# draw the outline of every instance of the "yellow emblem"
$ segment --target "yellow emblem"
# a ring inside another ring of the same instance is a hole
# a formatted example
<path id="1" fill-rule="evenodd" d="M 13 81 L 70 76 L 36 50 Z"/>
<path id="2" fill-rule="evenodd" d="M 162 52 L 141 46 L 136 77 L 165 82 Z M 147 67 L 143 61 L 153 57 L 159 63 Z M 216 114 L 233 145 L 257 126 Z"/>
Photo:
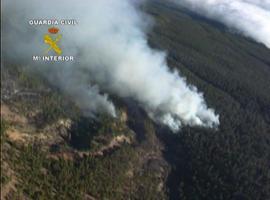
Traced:
<path id="1" fill-rule="evenodd" d="M 56 39 L 54 41 L 53 38 L 50 37 L 50 35 L 46 34 L 44 36 L 44 43 L 48 44 L 50 46 L 46 51 L 47 54 L 50 50 L 54 50 L 59 56 L 62 52 L 61 48 L 57 45 L 58 41 L 62 38 L 62 35 L 57 35 Z"/>

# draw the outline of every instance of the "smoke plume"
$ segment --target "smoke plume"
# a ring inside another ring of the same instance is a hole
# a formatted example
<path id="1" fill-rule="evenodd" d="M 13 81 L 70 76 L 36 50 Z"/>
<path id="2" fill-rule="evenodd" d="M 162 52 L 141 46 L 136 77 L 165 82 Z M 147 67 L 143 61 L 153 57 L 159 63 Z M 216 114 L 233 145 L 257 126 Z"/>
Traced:
<path id="1" fill-rule="evenodd" d="M 177 130 L 183 125 L 214 127 L 219 124 L 219 120 L 213 109 L 207 108 L 203 96 L 195 87 L 188 84 L 185 79 L 181 77 L 177 71 L 171 71 L 167 65 L 165 53 L 150 48 L 147 43 L 146 32 L 152 21 L 147 15 L 139 10 L 138 1 L 126 0 L 92 0 L 86 1 L 70 0 L 48 1 L 26 0 L 5 0 L 3 4 L 3 39 L 4 59 L 21 64 L 30 65 L 47 77 L 49 81 L 74 98 L 74 100 L 86 114 L 93 115 L 99 112 L 106 112 L 115 116 L 115 109 L 113 104 L 109 99 L 109 95 L 117 95 L 118 97 L 134 99 L 149 115 L 155 121 L 169 126 L 173 130 Z M 75 19 L 79 23 L 75 26 L 58 26 L 63 37 L 60 44 L 65 55 L 74 55 L 75 60 L 71 62 L 52 63 L 48 62 L 35 62 L 31 60 L 33 55 L 44 51 L 43 37 L 49 26 L 29 26 L 28 21 L 32 19 Z"/>
<path id="2" fill-rule="evenodd" d="M 270 48 L 270 0 L 172 0 L 175 2 L 197 13 L 207 17 L 214 20 L 218 21 L 235 30 L 248 37 L 252 38 L 259 43 L 263 43 L 266 47 Z"/>

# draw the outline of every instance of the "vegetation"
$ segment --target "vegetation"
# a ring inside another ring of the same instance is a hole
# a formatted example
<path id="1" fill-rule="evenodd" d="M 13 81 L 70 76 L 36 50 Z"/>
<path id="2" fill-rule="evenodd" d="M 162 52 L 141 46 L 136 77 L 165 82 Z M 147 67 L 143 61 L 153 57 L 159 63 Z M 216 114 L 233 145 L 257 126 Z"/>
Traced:
<path id="1" fill-rule="evenodd" d="M 36 121 L 42 126 L 43 125 L 49 124 L 58 120 L 58 119 L 65 118 L 76 118 L 79 112 L 78 108 L 72 104 L 67 100 L 64 99 L 63 95 L 57 93 L 57 91 L 55 91 L 47 94 L 41 97 L 39 107 L 41 109 L 39 113 L 36 117 Z"/>
<path id="2" fill-rule="evenodd" d="M 169 67 L 179 69 L 181 75 L 187 77 L 187 81 L 197 86 L 199 90 L 203 92 L 208 105 L 214 108 L 220 116 L 220 125 L 218 130 L 186 127 L 176 134 L 172 134 L 167 128 L 155 125 L 135 103 L 131 106 L 114 97 L 118 107 L 127 108 L 128 121 L 124 122 L 102 115 L 93 120 L 82 115 L 74 103 L 66 96 L 48 84 L 39 76 L 33 76 L 17 67 L 9 68 L 11 76 L 16 78 L 16 82 L 20 87 L 38 95 L 30 95 L 28 99 L 16 96 L 7 102 L 29 117 L 34 116 L 33 123 L 41 127 L 52 124 L 62 118 L 72 119 L 69 137 L 64 144 L 54 144 L 47 150 L 40 141 L 24 146 L 12 144 L 3 139 L 8 122 L 1 120 L 1 145 L 9 146 L 5 151 L 6 162 L 16 173 L 17 178 L 16 191 L 12 193 L 9 199 L 64 199 L 102 199 L 116 200 L 123 199 L 146 200 L 171 199 L 194 200 L 225 200 L 229 199 L 258 200 L 270 199 L 270 178 L 269 174 L 270 142 L 270 51 L 262 45 L 228 31 L 221 25 L 178 8 L 163 1 L 149 1 L 143 9 L 150 13 L 156 20 L 154 28 L 148 35 L 150 45 L 155 48 L 167 50 Z M 102 155 L 96 155 L 90 154 L 107 145 L 114 137 L 120 135 L 131 136 L 134 131 L 136 135 L 135 142 L 131 144 L 123 144 L 112 151 L 106 152 Z M 57 153 L 61 154 L 62 145 L 72 153 L 89 152 L 82 156 L 62 156 L 54 157 Z M 7 176 L 1 176 L 1 184 L 9 181 Z M 167 178 L 165 164 L 169 165 L 170 170 Z"/>
<path id="3" fill-rule="evenodd" d="M 8 127 L 8 123 L 3 119 L 1 119 L 1 124 L 0 129 L 1 141 L 3 136 L 4 138 L 4 135 Z"/>
<path id="4" fill-rule="evenodd" d="M 123 190 L 130 181 L 126 173 L 136 158 L 136 154 L 132 148 L 128 146 L 125 146 L 111 156 L 101 157 L 86 157 L 80 160 L 48 159 L 46 157 L 46 153 L 40 150 L 38 144 L 26 147 L 21 151 L 20 158 L 13 161 L 20 175 L 22 182 L 20 185 L 21 192 L 31 199 L 84 199 L 84 196 L 93 196 L 99 199 L 124 199 L 125 194 Z"/>
<path id="5" fill-rule="evenodd" d="M 203 91 L 208 104 L 220 114 L 220 126 L 217 131 L 194 128 L 184 128 L 178 135 L 166 134 L 160 134 L 161 140 L 165 142 L 167 148 L 164 154 L 172 166 L 172 171 L 167 181 L 170 199 L 185 199 L 189 200 L 200 199 L 256 199 L 264 200 L 270 198 L 269 160 L 270 156 L 270 119 L 270 87 L 270 51 L 266 47 L 235 34 L 230 33 L 221 25 L 169 5 L 161 1 L 149 4 L 147 11 L 154 15 L 157 21 L 154 31 L 149 34 L 150 44 L 157 48 L 168 50 L 168 61 L 170 66 L 179 69 L 182 75 L 186 77 L 189 82 L 197 86 L 199 90 Z"/>
<path id="6" fill-rule="evenodd" d="M 6 137 L 5 134 L 8 127 L 8 123 L 3 119 L 1 119 L 0 136 L 1 152 L 1 187 L 9 181 L 9 177 L 7 176 L 5 172 L 6 172 L 5 168 L 4 167 L 3 160 L 2 156 L 3 157 L 2 145 L 4 144 L 5 138 Z"/>

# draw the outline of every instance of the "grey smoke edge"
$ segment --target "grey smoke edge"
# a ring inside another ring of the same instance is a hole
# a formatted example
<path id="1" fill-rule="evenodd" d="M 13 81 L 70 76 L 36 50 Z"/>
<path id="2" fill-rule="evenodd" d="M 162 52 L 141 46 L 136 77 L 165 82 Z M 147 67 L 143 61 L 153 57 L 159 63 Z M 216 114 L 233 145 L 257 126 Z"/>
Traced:
<path id="1" fill-rule="evenodd" d="M 106 112 L 115 117 L 115 109 L 113 104 L 109 99 L 108 95 L 101 93 L 105 91 L 111 94 L 121 97 L 130 97 L 139 103 L 147 112 L 152 119 L 159 123 L 169 126 L 173 131 L 177 131 L 183 125 L 215 127 L 219 124 L 219 117 L 215 114 L 214 110 L 207 107 L 202 94 L 195 87 L 188 84 L 184 78 L 180 77 L 177 71 L 171 71 L 166 64 L 166 53 L 151 49 L 148 45 L 145 32 L 152 21 L 146 15 L 137 9 L 138 2 L 130 0 L 112 0 L 80 1 L 71 0 L 66 2 L 61 0 L 56 4 L 54 0 L 45 1 L 27 0 L 23 1 L 15 0 L 3 2 L 4 10 L 4 20 L 11 20 L 3 26 L 3 43 L 7 59 L 16 60 L 19 64 L 23 63 L 34 66 L 54 84 L 70 95 L 86 114 L 91 115 L 100 112 Z M 66 55 L 75 55 L 75 62 L 54 64 L 38 63 L 32 63 L 27 59 L 44 49 L 42 38 L 48 27 L 40 26 L 32 27 L 26 24 L 29 19 L 42 19 L 40 18 L 51 19 L 75 18 L 79 24 L 73 27 L 61 26 L 60 30 L 63 35 L 61 46 Z M 12 9 L 12 21 L 8 16 Z"/>
<path id="2" fill-rule="evenodd" d="M 224 24 L 230 28 L 232 28 L 245 36 L 249 37 L 260 43 L 264 44 L 266 47 L 270 48 L 270 1 L 266 0 L 170 0 L 193 11 L 199 14 L 220 22 Z"/>

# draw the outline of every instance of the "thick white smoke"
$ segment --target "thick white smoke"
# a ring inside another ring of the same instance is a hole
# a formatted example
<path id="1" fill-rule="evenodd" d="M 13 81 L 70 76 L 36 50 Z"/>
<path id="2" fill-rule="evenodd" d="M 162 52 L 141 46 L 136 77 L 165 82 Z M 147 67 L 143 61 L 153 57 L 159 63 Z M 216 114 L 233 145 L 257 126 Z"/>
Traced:
<path id="1" fill-rule="evenodd" d="M 170 71 L 167 65 L 165 53 L 152 49 L 148 46 L 145 32 L 152 21 L 137 8 L 137 1 L 127 0 L 92 0 L 86 1 L 70 0 L 48 1 L 26 0 L 4 0 L 3 5 L 3 46 L 6 60 L 12 60 L 20 63 L 24 62 L 37 68 L 43 73 L 47 75 L 48 79 L 69 94 L 85 110 L 90 112 L 100 112 L 105 111 L 115 116 L 114 106 L 108 99 L 108 95 L 103 95 L 101 91 L 121 97 L 129 97 L 137 101 L 155 121 L 167 125 L 173 130 L 177 130 L 183 125 L 195 125 L 212 127 L 219 124 L 218 116 L 214 114 L 214 110 L 208 109 L 201 93 L 193 86 L 187 84 L 184 78 L 180 77 L 177 71 Z M 78 20 L 78 25 L 73 27 L 61 26 L 60 29 L 63 36 L 62 40 L 63 54 L 75 55 L 76 61 L 70 63 L 44 64 L 31 61 L 31 56 L 45 48 L 42 39 L 48 27 L 38 26 L 33 27 L 27 24 L 29 19 L 44 19 L 56 19 L 70 18 Z"/>
<path id="2" fill-rule="evenodd" d="M 246 36 L 252 38 L 258 42 L 262 43 L 270 49 L 270 0 L 172 0 L 175 2 L 197 13 L 205 16 L 211 19 L 216 20 L 223 23 L 229 27 L 234 29 Z"/>

